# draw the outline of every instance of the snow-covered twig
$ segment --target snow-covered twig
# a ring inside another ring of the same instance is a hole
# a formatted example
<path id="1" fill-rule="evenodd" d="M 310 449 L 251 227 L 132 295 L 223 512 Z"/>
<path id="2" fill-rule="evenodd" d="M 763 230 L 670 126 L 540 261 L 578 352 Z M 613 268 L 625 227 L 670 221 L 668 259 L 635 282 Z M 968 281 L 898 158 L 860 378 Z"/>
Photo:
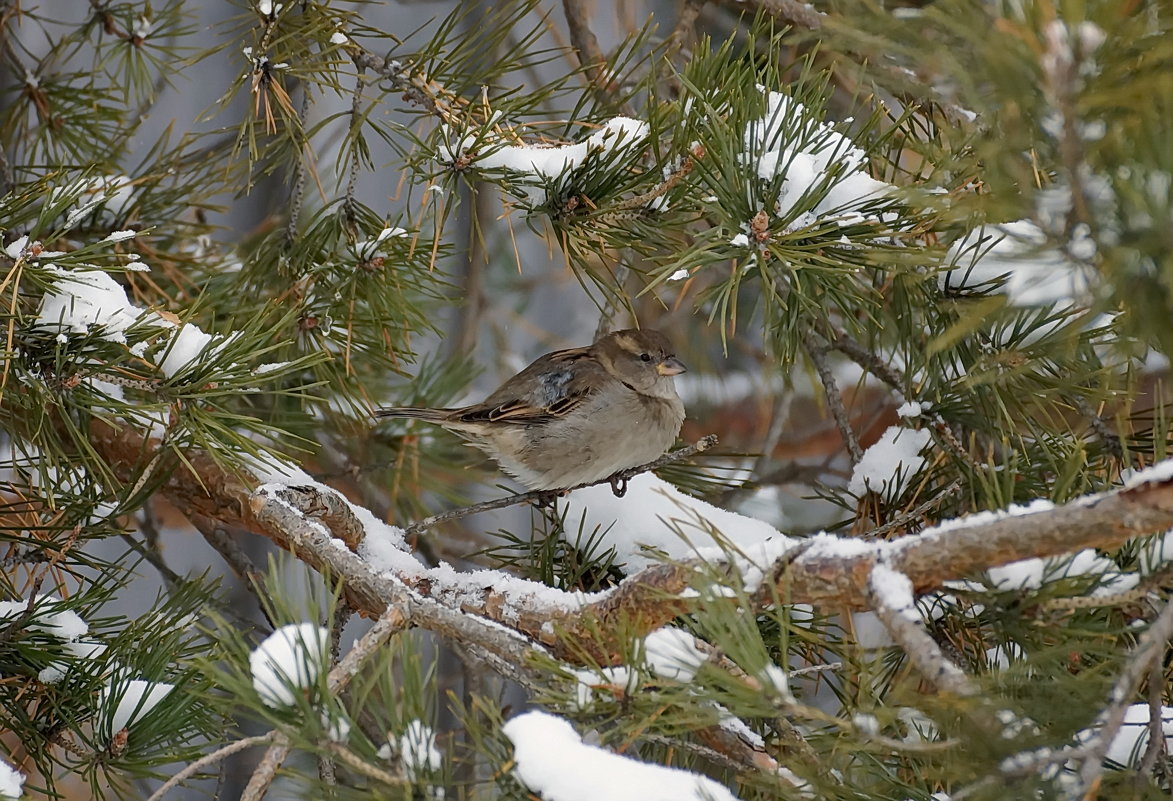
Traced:
<path id="1" fill-rule="evenodd" d="M 867 593 L 873 608 L 882 623 L 895 642 L 901 646 L 922 676 L 939 690 L 963 697 L 974 697 L 978 695 L 978 688 L 961 668 L 948 659 L 938 644 L 925 630 L 922 617 L 914 604 L 913 586 L 907 577 L 880 560 L 872 570 L 867 583 Z"/>

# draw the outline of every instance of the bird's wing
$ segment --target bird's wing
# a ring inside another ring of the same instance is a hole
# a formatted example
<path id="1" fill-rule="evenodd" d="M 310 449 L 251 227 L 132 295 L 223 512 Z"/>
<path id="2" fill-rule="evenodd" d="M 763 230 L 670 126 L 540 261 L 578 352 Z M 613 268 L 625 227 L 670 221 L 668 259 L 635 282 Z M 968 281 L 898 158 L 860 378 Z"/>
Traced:
<path id="1" fill-rule="evenodd" d="M 462 422 L 505 422 L 527 424 L 547 422 L 565 416 L 577 408 L 610 378 L 605 370 L 586 348 L 576 348 L 549 353 L 537 360 L 508 381 L 481 403 L 456 411 L 450 418 Z"/>

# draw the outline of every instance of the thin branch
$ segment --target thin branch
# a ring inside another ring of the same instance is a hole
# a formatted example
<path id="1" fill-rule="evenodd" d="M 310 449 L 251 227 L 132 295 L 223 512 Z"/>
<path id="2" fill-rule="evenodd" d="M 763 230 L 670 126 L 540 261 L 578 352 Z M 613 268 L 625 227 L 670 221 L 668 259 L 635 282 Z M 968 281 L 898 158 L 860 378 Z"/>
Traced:
<path id="1" fill-rule="evenodd" d="M 402 93 L 402 97 L 409 102 L 415 103 L 443 122 L 454 123 L 457 115 L 448 107 L 448 103 L 461 104 L 463 100 L 453 95 L 442 100 L 439 96 L 444 93 L 443 88 L 429 80 L 425 76 L 414 73 L 409 66 L 398 60 L 380 57 L 362 48 L 350 40 L 345 46 L 357 69 L 371 71 L 389 84 L 392 91 Z"/>
<path id="2" fill-rule="evenodd" d="M 362 164 L 362 150 L 358 147 L 353 147 L 342 207 L 347 226 L 353 230 L 357 222 L 357 187 Z M 359 125 L 362 117 L 361 111 L 362 97 L 366 84 L 364 69 L 358 67 L 351 103 L 350 118 L 351 132 L 357 135 L 360 131 Z"/>
<path id="3" fill-rule="evenodd" d="M 892 569 L 882 560 L 871 571 L 867 584 L 867 594 L 872 607 L 884 627 L 893 639 L 906 653 L 920 674 L 937 689 L 960 697 L 969 698 L 979 696 L 979 690 L 966 673 L 946 656 L 939 645 L 924 628 L 923 619 L 913 604 L 912 585 L 905 576 Z M 893 594 L 889 585 L 891 576 L 896 576 L 900 582 L 907 583 L 907 603 L 893 604 Z"/>
<path id="4" fill-rule="evenodd" d="M 783 391 L 778 394 L 773 407 L 770 422 L 762 442 L 760 452 L 751 469 L 751 475 L 760 478 L 765 474 L 765 469 L 773 459 L 773 454 L 781 439 L 784 429 L 789 421 L 791 407 L 796 394 Z"/>
<path id="5" fill-rule="evenodd" d="M 911 510 L 901 514 L 890 521 L 863 533 L 861 538 L 880 538 L 893 531 L 903 530 L 911 523 L 920 519 L 951 496 L 959 494 L 963 483 L 959 480 L 953 482 L 943 490 Z"/>
<path id="6" fill-rule="evenodd" d="M 1037 607 L 1042 611 L 1047 612 L 1129 605 L 1138 603 L 1155 593 L 1160 593 L 1173 579 L 1173 564 L 1166 563 L 1163 567 L 1146 576 L 1133 588 L 1116 593 L 1081 596 L 1069 598 L 1052 598 L 1042 601 Z"/>
<path id="7" fill-rule="evenodd" d="M 617 211 L 628 211 L 646 208 L 654 200 L 664 195 L 678 184 L 691 173 L 696 161 L 704 156 L 704 148 L 699 145 L 695 145 L 679 164 L 665 179 L 648 191 L 616 203 L 607 214 L 601 215 L 602 219 L 610 221 L 613 213 Z"/>
<path id="8" fill-rule="evenodd" d="M 665 68 L 669 67 L 673 58 L 683 49 L 690 36 L 694 34 L 696 22 L 707 0 L 684 0 L 680 4 L 679 15 L 675 26 L 665 41 Z"/>
<path id="9" fill-rule="evenodd" d="M 813 8 L 809 3 L 796 0 L 717 0 L 720 4 L 732 9 L 751 12 L 759 11 L 787 25 L 808 30 L 817 30 L 821 28 L 824 15 Z"/>
<path id="10" fill-rule="evenodd" d="M 607 297 L 604 298 L 594 336 L 595 342 L 611 332 L 614 316 L 618 310 L 615 298 L 611 293 L 605 293 Z M 630 274 L 630 269 L 625 260 L 621 260 L 614 273 L 614 280 L 617 294 L 621 294 Z M 625 248 L 624 255 L 630 257 L 629 253 Z"/>
<path id="11" fill-rule="evenodd" d="M 1120 441 L 1120 437 L 1112 431 L 1106 420 L 1095 410 L 1083 395 L 1074 394 L 1074 403 L 1076 410 L 1087 419 L 1093 431 L 1101 442 L 1116 459 L 1124 459 L 1124 449 Z"/>
<path id="12" fill-rule="evenodd" d="M 1090 740 L 1084 744 L 1084 763 L 1079 773 L 1080 786 L 1077 797 L 1082 797 L 1099 783 L 1105 757 L 1124 721 L 1127 710 L 1142 679 L 1163 656 L 1173 635 L 1173 600 L 1169 600 L 1153 622 L 1140 638 L 1125 660 L 1124 667 L 1114 683 L 1108 697 L 1109 704 L 1097 717 L 1094 727 L 1096 731 Z"/>
<path id="13" fill-rule="evenodd" d="M 614 105 L 615 99 L 608 88 L 609 79 L 605 69 L 607 60 L 590 25 L 589 15 L 583 0 L 562 0 L 571 43 L 588 81 L 589 87 L 599 101 L 607 105 Z"/>
<path id="14" fill-rule="evenodd" d="M 283 243 L 283 249 L 287 252 L 292 248 L 297 236 L 299 221 L 304 198 L 307 170 L 304 158 L 308 157 L 309 153 L 303 153 L 303 158 L 298 159 L 297 170 L 291 190 Z M 302 131 L 305 131 L 310 105 L 310 92 L 308 86 L 303 83 L 302 88 L 302 102 L 300 106 L 298 116 Z"/>
<path id="15" fill-rule="evenodd" d="M 327 686 L 331 694 L 337 694 L 344 690 L 357 673 L 363 663 L 379 650 L 396 634 L 407 629 L 411 623 L 409 613 L 402 605 L 390 603 L 375 623 L 347 652 L 327 676 Z"/>
<path id="16" fill-rule="evenodd" d="M 186 766 L 171 777 L 158 789 L 148 797 L 147 801 L 160 801 L 166 793 L 173 789 L 202 770 L 223 760 L 232 755 L 248 748 L 272 743 L 277 734 L 274 730 L 262 735 L 245 738 L 226 745 Z"/>
<path id="17" fill-rule="evenodd" d="M 240 801 L 259 801 L 267 792 L 276 776 L 277 772 L 291 753 L 292 747 L 288 736 L 281 732 L 277 732 L 273 734 L 272 743 L 255 769 L 240 797 Z"/>
<path id="18" fill-rule="evenodd" d="M 387 785 L 407 788 L 411 786 L 411 782 L 404 776 L 398 776 L 387 771 L 379 768 L 357 755 L 340 743 L 329 743 L 328 748 L 341 761 L 346 763 L 350 768 L 368 778 Z"/>
<path id="19" fill-rule="evenodd" d="M 232 533 L 228 531 L 224 525 L 206 515 L 196 514 L 189 516 L 189 521 L 201 534 L 209 545 L 221 556 L 245 589 L 257 599 L 257 608 L 264 617 L 270 631 L 276 630 L 279 624 L 270 616 L 267 590 L 265 586 L 264 574 L 258 569 Z M 237 612 L 232 609 L 232 617 L 240 621 L 244 618 Z"/>
<path id="20" fill-rule="evenodd" d="M 1152 661 L 1148 677 L 1147 700 L 1149 705 L 1148 740 L 1145 752 L 1138 767 L 1138 776 L 1148 778 L 1153 772 L 1158 760 L 1167 750 L 1167 739 L 1164 733 L 1163 695 L 1165 687 L 1164 666 L 1164 658 L 1157 658 Z"/>
<path id="21" fill-rule="evenodd" d="M 903 395 L 908 385 L 903 373 L 840 329 L 831 322 L 824 327 L 831 348 L 839 351 L 887 385 Z"/>
<path id="22" fill-rule="evenodd" d="M 224 526 L 214 519 L 201 515 L 196 515 L 191 518 L 192 523 L 210 545 L 225 561 L 236 577 L 254 592 L 263 582 L 262 573 L 240 546 L 239 542 L 230 534 Z"/>
<path id="23" fill-rule="evenodd" d="M 417 534 L 440 523 L 470 515 L 535 501 L 542 503 L 550 499 L 551 491 L 536 490 L 491 500 L 430 516 L 414 523 L 404 529 L 405 538 Z M 708 434 L 695 444 L 668 453 L 654 461 L 616 474 L 609 478 L 573 486 L 564 490 L 562 494 L 589 487 L 612 482 L 624 482 L 641 473 L 657 469 L 665 465 L 686 459 L 710 449 L 717 444 L 717 436 Z"/>
<path id="24" fill-rule="evenodd" d="M 828 407 L 837 426 L 849 455 L 852 465 L 858 464 L 864 453 L 850 424 L 850 420 L 833 374 L 826 358 L 827 346 L 812 341 L 812 337 L 808 336 L 804 340 L 804 348 L 817 372 L 823 387 Z"/>

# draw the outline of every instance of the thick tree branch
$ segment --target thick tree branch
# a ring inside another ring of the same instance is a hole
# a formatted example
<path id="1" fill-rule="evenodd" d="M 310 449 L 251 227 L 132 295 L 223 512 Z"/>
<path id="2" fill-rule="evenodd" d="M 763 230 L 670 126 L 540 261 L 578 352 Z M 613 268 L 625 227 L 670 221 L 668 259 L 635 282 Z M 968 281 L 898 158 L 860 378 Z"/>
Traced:
<path id="1" fill-rule="evenodd" d="M 185 514 L 202 514 L 264 535 L 317 570 L 327 570 L 344 581 L 346 601 L 366 616 L 377 616 L 391 603 L 404 604 L 412 624 L 477 645 L 519 666 L 542 644 L 558 657 L 579 663 L 585 656 L 612 661 L 622 650 L 624 638 L 648 633 L 688 610 L 693 602 L 681 593 L 718 570 L 736 574 L 750 567 L 766 576 L 753 599 L 760 609 L 781 602 L 832 604 L 839 610 L 868 608 L 867 581 L 879 559 L 909 578 L 916 594 L 991 567 L 1031 557 L 1050 557 L 1088 548 L 1114 548 L 1131 538 L 1173 529 L 1173 478 L 1165 478 L 1047 509 L 1015 514 L 988 513 L 888 542 L 863 543 L 824 535 L 804 540 L 780 538 L 772 564 L 750 566 L 744 557 L 729 557 L 722 563 L 691 561 L 653 566 L 630 577 L 612 591 L 585 600 L 515 578 L 507 589 L 501 580 L 456 574 L 444 565 L 430 572 L 403 553 L 403 567 L 379 572 L 340 542 L 364 531 L 352 508 L 334 491 L 321 486 L 252 488 L 253 482 L 229 472 L 202 451 L 185 453 L 186 464 L 176 464 L 161 490 Z M 116 473 L 128 479 L 140 467 L 156 457 L 159 441 L 94 420 L 91 440 Z"/>

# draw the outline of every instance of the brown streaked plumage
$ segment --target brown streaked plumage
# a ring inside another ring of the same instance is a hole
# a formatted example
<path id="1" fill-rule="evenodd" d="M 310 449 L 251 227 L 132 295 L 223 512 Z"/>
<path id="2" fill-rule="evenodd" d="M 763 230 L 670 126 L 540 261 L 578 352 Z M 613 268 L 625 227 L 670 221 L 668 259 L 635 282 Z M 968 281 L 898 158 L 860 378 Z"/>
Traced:
<path id="1" fill-rule="evenodd" d="M 393 408 L 376 411 L 376 416 L 421 419 L 454 431 L 488 453 L 509 473 L 530 489 L 548 491 L 604 480 L 619 472 L 652 461 L 667 451 L 676 439 L 684 418 L 684 408 L 671 377 L 686 371 L 666 337 L 658 331 L 627 329 L 604 336 L 589 347 L 556 351 L 540 357 L 478 404 L 458 408 Z"/>

